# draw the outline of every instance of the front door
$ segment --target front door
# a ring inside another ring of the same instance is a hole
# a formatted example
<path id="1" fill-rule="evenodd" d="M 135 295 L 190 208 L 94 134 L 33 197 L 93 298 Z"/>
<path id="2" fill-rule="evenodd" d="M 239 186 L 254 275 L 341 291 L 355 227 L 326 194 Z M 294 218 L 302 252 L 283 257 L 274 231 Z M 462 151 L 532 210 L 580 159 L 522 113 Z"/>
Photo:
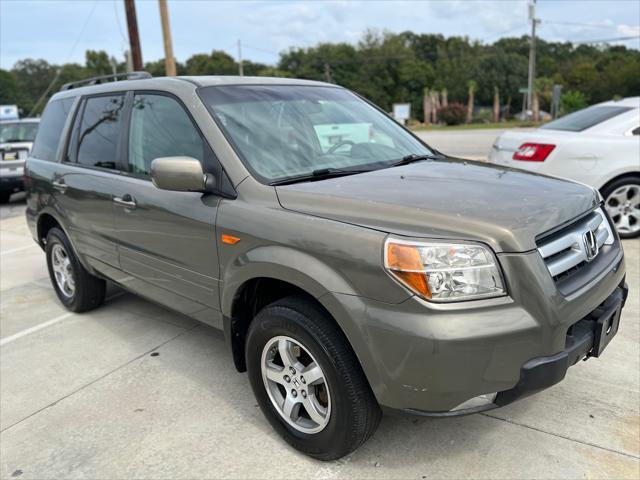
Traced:
<path id="1" fill-rule="evenodd" d="M 193 157 L 201 161 L 206 172 L 214 159 L 213 153 L 183 106 L 176 98 L 165 94 L 140 92 L 133 95 L 128 132 L 126 173 L 122 175 L 113 204 L 121 270 L 130 275 L 126 281 L 127 287 L 143 295 L 215 326 L 221 326 L 218 286 L 219 269 L 215 231 L 216 213 L 221 198 L 211 194 L 166 191 L 155 188 L 150 179 L 150 164 L 155 158 L 173 156 Z"/>

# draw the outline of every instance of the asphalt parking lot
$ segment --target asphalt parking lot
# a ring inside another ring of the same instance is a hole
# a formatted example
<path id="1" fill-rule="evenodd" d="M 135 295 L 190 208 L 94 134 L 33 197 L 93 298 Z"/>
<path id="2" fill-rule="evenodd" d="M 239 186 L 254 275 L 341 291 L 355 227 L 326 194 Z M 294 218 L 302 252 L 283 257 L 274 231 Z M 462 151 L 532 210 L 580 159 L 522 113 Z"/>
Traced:
<path id="1" fill-rule="evenodd" d="M 494 141 L 505 129 L 440 130 L 439 129 L 414 132 L 428 144 L 440 151 L 456 157 L 477 160 L 486 160 Z M 530 128 L 517 129 L 523 131 L 534 130 Z"/>
<path id="2" fill-rule="evenodd" d="M 82 316 L 65 312 L 49 284 L 44 255 L 30 237 L 23 217 L 24 201 L 14 195 L 14 203 L 0 207 L 0 474 L 3 479 L 130 478 L 519 478 L 638 478 L 640 474 L 640 352 L 639 341 L 640 241 L 624 242 L 631 293 L 617 337 L 609 346 L 603 358 L 578 363 L 560 385 L 502 409 L 466 417 L 446 419 L 412 419 L 384 418 L 375 436 L 357 452 L 337 462 L 323 463 L 306 458 L 285 444 L 268 425 L 254 401 L 246 374 L 236 373 L 221 333 L 114 288 L 104 307 Z"/>

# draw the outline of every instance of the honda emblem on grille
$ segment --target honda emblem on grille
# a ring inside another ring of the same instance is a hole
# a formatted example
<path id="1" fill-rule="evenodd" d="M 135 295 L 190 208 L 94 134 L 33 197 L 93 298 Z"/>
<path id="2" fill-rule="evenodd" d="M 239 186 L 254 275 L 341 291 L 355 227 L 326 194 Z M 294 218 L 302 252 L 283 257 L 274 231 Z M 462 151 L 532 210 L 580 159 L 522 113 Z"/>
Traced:
<path id="1" fill-rule="evenodd" d="M 594 231 L 590 230 L 583 234 L 583 242 L 585 249 L 586 257 L 587 261 L 591 261 L 597 256 L 599 249 Z"/>

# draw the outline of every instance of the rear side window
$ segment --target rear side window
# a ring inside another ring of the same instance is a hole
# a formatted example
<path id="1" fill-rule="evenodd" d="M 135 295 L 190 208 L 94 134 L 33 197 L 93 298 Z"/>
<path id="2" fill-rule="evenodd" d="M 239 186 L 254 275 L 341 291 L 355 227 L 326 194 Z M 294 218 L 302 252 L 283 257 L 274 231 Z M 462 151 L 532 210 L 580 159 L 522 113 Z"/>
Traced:
<path id="1" fill-rule="evenodd" d="M 49 161 L 56 161 L 56 154 L 61 138 L 62 131 L 73 104 L 74 98 L 67 98 L 59 100 L 55 100 L 49 103 L 44 112 L 40 123 L 31 155 L 36 158 Z"/>
<path id="2" fill-rule="evenodd" d="M 76 162 L 81 165 L 111 169 L 116 169 L 118 165 L 118 151 L 119 141 L 124 112 L 124 94 L 89 97 L 85 102 L 77 134 L 77 147 Z"/>
<path id="3" fill-rule="evenodd" d="M 175 156 L 185 156 L 194 158 L 203 162 L 207 147 L 196 128 L 182 106 L 174 99 L 165 95 L 149 94 L 135 94 L 134 99 L 130 125 L 128 163 L 129 172 L 138 175 L 149 176 L 151 163 L 155 158 Z"/>
<path id="4" fill-rule="evenodd" d="M 594 106 L 573 113 L 540 127 L 541 129 L 560 130 L 577 132 L 585 130 L 619 115 L 632 109 L 632 107 L 612 106 Z"/>

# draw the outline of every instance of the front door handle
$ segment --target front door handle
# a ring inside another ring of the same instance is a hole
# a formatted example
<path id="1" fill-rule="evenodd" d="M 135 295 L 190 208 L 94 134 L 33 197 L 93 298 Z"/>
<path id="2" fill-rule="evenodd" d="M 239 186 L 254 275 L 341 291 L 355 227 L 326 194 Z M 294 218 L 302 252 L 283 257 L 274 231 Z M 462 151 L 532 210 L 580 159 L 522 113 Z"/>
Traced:
<path id="1" fill-rule="evenodd" d="M 113 198 L 113 202 L 117 205 L 124 207 L 127 209 L 134 209 L 138 206 L 134 198 L 129 194 L 126 194 L 121 197 L 115 197 Z"/>
<path id="2" fill-rule="evenodd" d="M 62 193 L 65 193 L 68 187 L 65 182 L 63 178 L 60 178 L 52 182 L 52 187 Z"/>

